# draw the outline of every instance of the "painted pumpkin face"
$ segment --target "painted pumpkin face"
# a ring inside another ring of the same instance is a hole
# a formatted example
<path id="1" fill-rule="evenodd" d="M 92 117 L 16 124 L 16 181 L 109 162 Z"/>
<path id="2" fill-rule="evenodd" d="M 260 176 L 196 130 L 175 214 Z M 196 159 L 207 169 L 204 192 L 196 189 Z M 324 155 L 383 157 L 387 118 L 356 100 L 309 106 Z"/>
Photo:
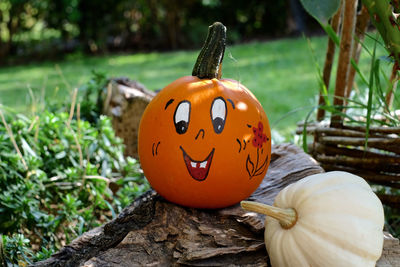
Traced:
<path id="1" fill-rule="evenodd" d="M 203 79 L 193 76 L 186 76 L 175 81 L 166 87 L 150 102 L 143 115 L 139 129 L 139 155 L 142 168 L 146 177 L 154 189 L 162 196 L 172 202 L 186 206 L 200 208 L 218 208 L 233 205 L 246 198 L 258 187 L 265 175 L 270 161 L 271 145 L 269 124 L 265 113 L 260 104 L 252 93 L 237 81 L 226 79 Z"/>

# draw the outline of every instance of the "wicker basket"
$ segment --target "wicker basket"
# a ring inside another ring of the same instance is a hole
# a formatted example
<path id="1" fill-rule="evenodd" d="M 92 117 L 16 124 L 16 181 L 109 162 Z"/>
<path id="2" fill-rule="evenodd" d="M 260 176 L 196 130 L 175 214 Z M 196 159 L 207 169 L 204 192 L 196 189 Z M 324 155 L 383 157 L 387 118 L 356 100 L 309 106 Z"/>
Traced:
<path id="1" fill-rule="evenodd" d="M 307 126 L 307 133 L 314 135 L 314 141 L 308 148 L 310 153 L 320 164 L 326 171 L 338 170 L 347 171 L 360 176 L 374 184 L 381 185 L 391 188 L 400 189 L 400 127 L 370 127 L 368 140 L 365 134 L 366 130 L 365 127 L 343 125 L 343 128 L 335 128 L 321 124 L 311 124 Z M 386 193 L 378 193 L 378 195 L 384 203 L 393 206 L 398 206 L 400 202 L 400 196 L 393 195 L 388 192 Z M 297 130 L 299 134 L 303 131 L 303 125 L 300 124 Z"/>

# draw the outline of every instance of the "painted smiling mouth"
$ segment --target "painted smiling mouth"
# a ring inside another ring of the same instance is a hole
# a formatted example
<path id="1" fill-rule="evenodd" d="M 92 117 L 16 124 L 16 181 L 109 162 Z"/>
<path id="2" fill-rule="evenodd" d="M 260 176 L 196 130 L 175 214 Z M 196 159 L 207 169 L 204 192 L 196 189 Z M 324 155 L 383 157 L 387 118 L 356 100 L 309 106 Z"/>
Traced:
<path id="1" fill-rule="evenodd" d="M 189 173 L 192 177 L 194 179 L 198 181 L 202 181 L 206 179 L 210 168 L 215 148 L 214 147 L 208 156 L 207 156 L 205 160 L 201 161 L 196 161 L 189 157 L 188 155 L 182 147 L 181 145 L 180 148 L 182 150 L 185 163 Z"/>

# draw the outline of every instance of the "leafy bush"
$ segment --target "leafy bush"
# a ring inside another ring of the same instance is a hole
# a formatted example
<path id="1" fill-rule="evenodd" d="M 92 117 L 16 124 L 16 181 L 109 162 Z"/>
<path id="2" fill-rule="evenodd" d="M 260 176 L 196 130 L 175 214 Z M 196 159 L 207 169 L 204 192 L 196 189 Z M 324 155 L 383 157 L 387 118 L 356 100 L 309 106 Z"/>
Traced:
<path id="1" fill-rule="evenodd" d="M 124 158 L 122 141 L 115 136 L 109 118 L 102 116 L 95 122 L 69 118 L 69 114 L 65 112 L 55 113 L 45 110 L 37 116 L 30 118 L 20 114 L 6 117 L 0 127 L 0 232 L 6 261 L 9 266 L 23 262 L 29 262 L 46 258 L 80 234 L 111 219 L 137 196 L 149 188 L 142 175 L 138 162 L 131 158 Z M 20 154 L 16 153 L 18 147 Z"/>

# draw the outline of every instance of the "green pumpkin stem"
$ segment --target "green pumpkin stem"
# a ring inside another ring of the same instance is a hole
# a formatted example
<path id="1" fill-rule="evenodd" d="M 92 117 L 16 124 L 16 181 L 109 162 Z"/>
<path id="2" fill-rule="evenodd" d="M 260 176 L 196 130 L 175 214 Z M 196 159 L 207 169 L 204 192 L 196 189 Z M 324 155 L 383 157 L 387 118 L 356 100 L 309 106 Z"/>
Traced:
<path id="1" fill-rule="evenodd" d="M 219 22 L 214 22 L 209 28 L 207 37 L 202 49 L 193 68 L 192 75 L 202 79 L 211 79 L 215 78 L 220 79 L 222 72 L 222 61 L 224 56 L 226 41 L 226 28 L 223 24 Z"/>

